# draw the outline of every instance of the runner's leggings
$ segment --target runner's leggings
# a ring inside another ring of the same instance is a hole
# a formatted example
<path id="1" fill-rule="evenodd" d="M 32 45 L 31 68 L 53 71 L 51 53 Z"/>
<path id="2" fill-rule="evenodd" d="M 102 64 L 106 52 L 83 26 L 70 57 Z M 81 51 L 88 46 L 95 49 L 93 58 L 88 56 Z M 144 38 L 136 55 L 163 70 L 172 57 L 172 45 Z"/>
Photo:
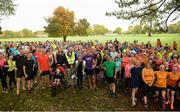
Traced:
<path id="1" fill-rule="evenodd" d="M 6 79 L 7 75 L 3 74 L 4 75 L 0 74 L 0 76 L 2 87 L 3 89 L 7 89 L 7 84 Z"/>
<path id="2" fill-rule="evenodd" d="M 78 88 L 82 88 L 83 86 L 83 74 L 82 73 L 78 73 L 77 76 L 77 84 Z"/>
<path id="3" fill-rule="evenodd" d="M 13 83 L 16 87 L 15 73 L 15 71 L 10 71 L 8 72 L 9 82 L 9 87 L 13 86 L 12 85 Z"/>

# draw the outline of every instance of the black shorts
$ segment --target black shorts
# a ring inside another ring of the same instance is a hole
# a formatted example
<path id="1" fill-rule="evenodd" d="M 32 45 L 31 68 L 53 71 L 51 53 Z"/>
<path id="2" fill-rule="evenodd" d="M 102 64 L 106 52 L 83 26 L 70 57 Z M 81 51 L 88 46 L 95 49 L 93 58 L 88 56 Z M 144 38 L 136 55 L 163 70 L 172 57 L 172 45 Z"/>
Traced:
<path id="1" fill-rule="evenodd" d="M 50 71 L 49 70 L 47 71 L 43 71 L 41 74 L 41 76 L 45 76 L 50 75 Z"/>
<path id="2" fill-rule="evenodd" d="M 120 77 L 120 71 L 118 71 L 117 74 L 117 79 L 121 78 Z"/>
<path id="3" fill-rule="evenodd" d="M 38 69 L 39 68 L 35 67 L 33 72 L 33 76 L 37 76 Z"/>
<path id="4" fill-rule="evenodd" d="M 95 68 L 95 74 L 99 74 L 100 72 L 100 68 Z"/>
<path id="5" fill-rule="evenodd" d="M 63 76 L 58 75 L 54 75 L 53 78 L 54 79 L 63 79 Z"/>
<path id="6" fill-rule="evenodd" d="M 18 78 L 25 77 L 23 70 L 24 69 L 18 69 L 16 72 L 16 77 Z"/>
<path id="7" fill-rule="evenodd" d="M 94 69 L 85 69 L 86 74 L 89 75 L 94 75 Z"/>
<path id="8" fill-rule="evenodd" d="M 34 76 L 33 75 L 29 75 L 26 79 L 27 80 L 33 80 L 34 78 Z"/>
<path id="9" fill-rule="evenodd" d="M 166 87 L 156 87 L 156 91 L 166 91 Z"/>
<path id="10" fill-rule="evenodd" d="M 168 85 L 167 88 L 168 89 L 170 89 L 172 91 L 176 91 L 177 89 L 176 85 L 175 87 L 173 87 Z"/>
<path id="11" fill-rule="evenodd" d="M 142 90 L 142 94 L 143 96 L 147 96 L 149 94 L 147 93 L 153 92 L 152 89 L 153 88 L 147 85 L 148 84 L 143 83 Z"/>
<path id="12" fill-rule="evenodd" d="M 110 83 L 115 83 L 115 78 L 113 77 L 106 77 L 106 79 L 107 83 L 112 84 Z"/>

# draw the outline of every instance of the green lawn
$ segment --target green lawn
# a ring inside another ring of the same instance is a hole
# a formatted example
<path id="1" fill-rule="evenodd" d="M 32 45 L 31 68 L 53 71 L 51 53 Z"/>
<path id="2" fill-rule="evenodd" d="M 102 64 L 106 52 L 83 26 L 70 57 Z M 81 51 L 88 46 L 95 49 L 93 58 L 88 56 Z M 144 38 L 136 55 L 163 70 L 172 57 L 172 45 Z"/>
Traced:
<path id="1" fill-rule="evenodd" d="M 177 41 L 175 42 L 180 43 L 180 34 L 153 34 L 152 37 L 148 37 L 144 34 L 124 34 L 120 35 L 107 35 L 101 36 L 103 35 L 95 36 L 89 36 L 85 37 L 73 36 L 74 37 L 69 36 L 67 39 L 67 40 L 74 41 L 83 40 L 81 41 L 97 40 L 101 42 L 104 42 L 108 40 L 114 40 L 116 38 L 122 42 L 126 41 L 131 42 L 133 42 L 133 40 L 139 40 L 137 41 L 142 42 L 147 43 L 145 42 L 149 41 L 153 44 L 155 44 L 157 39 L 161 39 L 162 43 L 162 44 L 169 43 L 167 44 L 172 44 L 173 41 Z M 32 42 L 41 41 L 45 41 L 50 40 L 48 41 L 59 40 L 57 41 L 61 40 L 62 42 L 62 38 L 58 37 L 54 37 L 42 38 L 32 37 L 30 38 L 0 38 L 0 41 L 20 41 L 27 42 L 34 41 Z M 178 44 L 178 48 L 180 48 L 180 44 Z"/>
<path id="2" fill-rule="evenodd" d="M 118 40 L 123 41 L 129 41 L 131 42 L 136 39 L 137 40 L 141 41 L 139 42 L 155 41 L 157 41 L 155 40 L 159 38 L 163 41 L 161 42 L 168 42 L 169 40 L 171 41 L 175 40 L 179 40 L 180 42 L 180 39 L 177 38 L 180 38 L 180 34 L 153 34 L 152 37 L 148 37 L 144 34 L 123 34 L 121 35 L 101 35 L 89 36 L 85 37 L 73 36 L 72 38 L 70 35 L 67 39 L 72 41 L 83 40 L 81 41 L 96 40 L 103 41 L 103 42 L 107 40 L 115 40 L 113 39 L 118 38 Z M 50 40 L 48 41 L 58 40 L 62 40 L 62 38 L 55 37 L 41 38 L 34 37 L 28 38 L 28 37 L 26 38 L 0 38 L 1 41 L 43 41 Z"/>

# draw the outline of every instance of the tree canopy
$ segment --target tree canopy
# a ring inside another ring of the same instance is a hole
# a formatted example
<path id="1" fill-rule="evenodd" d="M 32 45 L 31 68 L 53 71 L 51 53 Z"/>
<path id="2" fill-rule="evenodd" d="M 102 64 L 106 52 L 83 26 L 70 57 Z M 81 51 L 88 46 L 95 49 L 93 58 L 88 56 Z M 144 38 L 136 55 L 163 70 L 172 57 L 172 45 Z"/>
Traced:
<path id="1" fill-rule="evenodd" d="M 175 21 L 175 20 L 179 19 L 180 15 L 180 0 L 115 0 L 115 1 L 118 5 L 119 9 L 118 11 L 108 12 L 105 14 L 108 16 L 115 16 L 119 19 L 127 19 L 125 20 L 133 19 L 134 21 L 149 17 L 155 14 L 158 18 L 159 22 L 160 22 L 159 27 L 160 30 L 164 30 L 166 31 L 168 30 L 168 26 L 167 24 L 169 20 L 169 18 L 173 15 L 174 15 L 171 21 Z"/>
<path id="2" fill-rule="evenodd" d="M 139 34 L 143 33 L 143 29 L 141 25 L 136 25 L 134 26 L 129 26 L 128 29 L 127 33 L 134 34 Z"/>
<path id="3" fill-rule="evenodd" d="M 16 6 L 14 3 L 14 0 L 0 0 L 0 20 L 2 20 L 4 16 L 5 17 L 10 16 L 10 15 L 14 15 L 15 14 L 15 10 Z"/>
<path id="4" fill-rule="evenodd" d="M 25 28 L 19 31 L 14 31 L 6 30 L 1 33 L 3 33 L 3 37 L 9 37 L 7 38 L 18 37 L 34 37 L 35 35 L 35 33 L 31 30 Z"/>
<path id="5" fill-rule="evenodd" d="M 75 35 L 83 36 L 87 36 L 88 35 L 87 30 L 89 28 L 90 24 L 87 20 L 88 19 L 82 18 L 84 19 L 79 19 L 75 26 L 75 30 L 74 28 L 75 32 L 74 30 Z"/>
<path id="6" fill-rule="evenodd" d="M 68 35 L 72 35 L 74 26 L 75 24 L 74 19 L 75 21 L 74 12 L 69 10 L 70 9 L 66 9 L 63 7 L 57 7 L 54 11 L 53 15 L 50 17 L 46 19 L 46 20 L 48 24 L 49 25 L 44 27 L 45 29 L 45 33 L 46 31 L 49 35 L 50 36 L 54 37 L 57 36 L 62 36 L 64 41 L 66 41 L 66 39 Z"/>
<path id="7" fill-rule="evenodd" d="M 0 22 L 1 24 L 1 20 L 5 17 L 9 17 L 7 16 L 14 15 L 15 13 L 16 8 L 15 10 L 16 6 L 14 3 L 14 0 L 0 0 Z M 2 28 L 0 25 L 0 34 L 2 34 L 2 30 L 1 32 Z"/>
<path id="8" fill-rule="evenodd" d="M 104 26 L 102 25 L 95 24 L 94 26 L 93 24 L 94 31 L 96 35 L 103 35 L 107 33 L 108 33 L 109 30 Z"/>
<path id="9" fill-rule="evenodd" d="M 179 22 L 168 25 L 169 31 L 168 29 L 168 33 L 180 33 L 180 20 Z"/>
<path id="10" fill-rule="evenodd" d="M 122 33 L 122 29 L 119 27 L 117 27 L 113 33 L 121 34 Z"/>

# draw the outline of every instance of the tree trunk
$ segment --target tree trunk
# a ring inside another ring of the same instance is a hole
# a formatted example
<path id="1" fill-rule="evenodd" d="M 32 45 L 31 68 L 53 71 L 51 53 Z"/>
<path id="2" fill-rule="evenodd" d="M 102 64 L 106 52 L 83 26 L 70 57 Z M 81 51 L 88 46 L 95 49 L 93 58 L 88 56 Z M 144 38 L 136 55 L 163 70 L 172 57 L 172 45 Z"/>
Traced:
<path id="1" fill-rule="evenodd" d="M 67 36 L 63 36 L 63 41 L 66 42 Z"/>
<path id="2" fill-rule="evenodd" d="M 147 25 L 149 26 L 148 31 L 148 37 L 151 37 L 152 27 L 153 22 L 152 24 L 152 18 L 149 18 L 148 21 L 149 24 Z"/>
<path id="3" fill-rule="evenodd" d="M 151 32 L 148 32 L 148 37 L 151 37 Z"/>

